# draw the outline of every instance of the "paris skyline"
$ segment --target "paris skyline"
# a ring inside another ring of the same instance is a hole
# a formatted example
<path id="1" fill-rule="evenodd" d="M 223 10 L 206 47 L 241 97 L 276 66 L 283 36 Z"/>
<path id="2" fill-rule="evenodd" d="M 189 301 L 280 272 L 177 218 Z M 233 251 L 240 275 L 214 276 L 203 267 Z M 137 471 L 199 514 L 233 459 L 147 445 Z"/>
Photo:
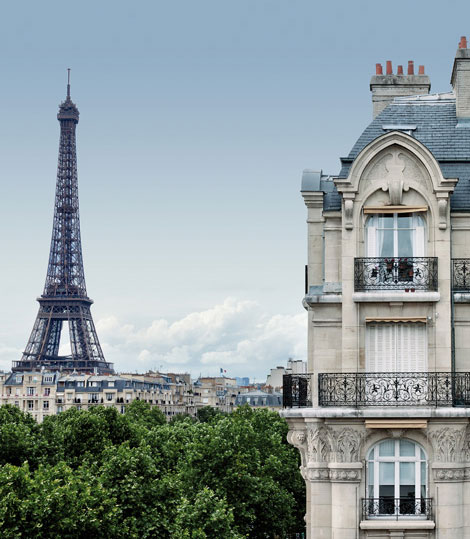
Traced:
<path id="1" fill-rule="evenodd" d="M 306 315 L 301 303 L 306 256 L 305 209 L 299 193 L 302 168 L 315 168 L 333 174 L 339 171 L 338 148 L 346 155 L 371 108 L 368 84 L 376 63 L 391 59 L 395 65 L 411 59 L 426 66 L 435 92 L 448 90 L 450 73 L 437 71 L 455 54 L 456 36 L 469 32 L 457 27 L 451 11 L 442 13 L 439 24 L 417 6 L 398 2 L 395 12 L 382 12 L 371 2 L 361 2 L 362 11 L 345 4 L 318 6 L 311 2 L 240 2 L 229 4 L 185 1 L 169 5 L 158 2 L 82 4 L 72 9 L 57 2 L 5 7 L 0 40 L 3 50 L 2 158 L 0 166 L 3 187 L 0 208 L 2 266 L 1 297 L 0 367 L 7 370 L 22 354 L 33 322 L 46 273 L 52 224 L 58 141 L 57 107 L 64 97 L 67 67 L 72 67 L 72 95 L 82 114 L 77 133 L 80 208 L 85 270 L 89 295 L 95 302 L 92 310 L 106 358 L 119 371 L 158 368 L 216 375 L 222 367 L 231 375 L 263 378 L 272 366 L 306 357 Z M 398 30 L 409 34 L 403 47 L 397 40 Z"/>

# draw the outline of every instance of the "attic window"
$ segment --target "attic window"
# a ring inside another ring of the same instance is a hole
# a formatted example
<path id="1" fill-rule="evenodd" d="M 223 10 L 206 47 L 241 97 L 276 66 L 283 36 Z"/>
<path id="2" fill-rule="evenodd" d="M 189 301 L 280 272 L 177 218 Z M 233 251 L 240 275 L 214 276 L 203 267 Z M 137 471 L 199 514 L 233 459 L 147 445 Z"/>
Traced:
<path id="1" fill-rule="evenodd" d="M 388 132 L 393 131 L 400 131 L 405 133 L 411 136 L 413 135 L 413 131 L 417 129 L 417 125 L 391 124 L 383 124 L 382 127 L 383 130 Z"/>

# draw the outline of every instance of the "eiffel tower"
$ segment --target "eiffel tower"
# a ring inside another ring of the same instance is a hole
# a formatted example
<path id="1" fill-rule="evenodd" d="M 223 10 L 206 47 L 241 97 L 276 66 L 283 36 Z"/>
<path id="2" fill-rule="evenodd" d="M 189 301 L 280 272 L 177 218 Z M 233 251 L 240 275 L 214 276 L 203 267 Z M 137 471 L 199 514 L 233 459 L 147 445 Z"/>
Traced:
<path id="1" fill-rule="evenodd" d="M 102 374 L 114 373 L 113 364 L 105 361 L 90 311 L 90 307 L 93 302 L 87 295 L 84 273 L 80 233 L 76 143 L 75 131 L 79 120 L 79 111 L 70 96 L 70 69 L 68 71 L 67 95 L 65 101 L 61 103 L 57 117 L 60 123 L 60 140 L 52 237 L 49 260 L 44 292 L 38 299 L 40 307 L 31 335 L 21 360 L 13 362 L 13 372 L 41 370 L 91 372 Z M 71 355 L 58 355 L 62 329 L 64 322 L 68 323 L 70 341 Z"/>

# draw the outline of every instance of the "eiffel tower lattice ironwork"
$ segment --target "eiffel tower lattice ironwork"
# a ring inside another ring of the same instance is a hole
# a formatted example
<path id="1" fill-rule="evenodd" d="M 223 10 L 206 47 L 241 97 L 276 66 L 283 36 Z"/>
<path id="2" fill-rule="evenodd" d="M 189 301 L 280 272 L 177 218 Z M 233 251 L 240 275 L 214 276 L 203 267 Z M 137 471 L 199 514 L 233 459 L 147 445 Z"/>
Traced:
<path id="1" fill-rule="evenodd" d="M 60 123 L 60 140 L 52 238 L 46 280 L 43 294 L 38 299 L 40 307 L 31 335 L 21 360 L 13 362 L 13 372 L 41 369 L 86 372 L 96 372 L 102 374 L 113 373 L 113 364 L 105 361 L 90 311 L 90 307 L 93 302 L 87 295 L 83 265 L 80 231 L 76 144 L 75 132 L 79 117 L 79 111 L 70 96 L 70 70 L 66 98 L 60 106 L 57 117 Z M 71 355 L 63 356 L 58 354 L 63 323 L 68 321 Z"/>

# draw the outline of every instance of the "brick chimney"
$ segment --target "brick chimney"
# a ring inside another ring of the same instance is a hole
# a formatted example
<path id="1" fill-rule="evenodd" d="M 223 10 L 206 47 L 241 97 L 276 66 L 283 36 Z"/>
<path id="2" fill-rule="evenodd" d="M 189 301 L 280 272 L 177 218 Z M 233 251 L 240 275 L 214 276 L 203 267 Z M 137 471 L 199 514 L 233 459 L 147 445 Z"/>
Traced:
<path id="1" fill-rule="evenodd" d="M 467 47 L 467 40 L 465 36 L 462 36 L 455 57 L 451 79 L 451 84 L 454 90 L 456 97 L 456 103 L 457 127 L 470 127 L 470 51 Z"/>
<path id="2" fill-rule="evenodd" d="M 413 61 L 408 61 L 407 75 L 403 74 L 403 66 L 398 66 L 397 73 L 393 74 L 392 61 L 386 61 L 386 73 L 384 76 L 381 64 L 376 64 L 376 74 L 371 78 L 370 85 L 370 89 L 372 93 L 373 113 L 374 118 L 396 97 L 400 96 L 419 95 L 424 95 L 429 93 L 431 86 L 430 79 L 424 72 L 424 66 L 419 66 L 419 70 L 418 74 L 414 74 L 414 65 Z"/>

